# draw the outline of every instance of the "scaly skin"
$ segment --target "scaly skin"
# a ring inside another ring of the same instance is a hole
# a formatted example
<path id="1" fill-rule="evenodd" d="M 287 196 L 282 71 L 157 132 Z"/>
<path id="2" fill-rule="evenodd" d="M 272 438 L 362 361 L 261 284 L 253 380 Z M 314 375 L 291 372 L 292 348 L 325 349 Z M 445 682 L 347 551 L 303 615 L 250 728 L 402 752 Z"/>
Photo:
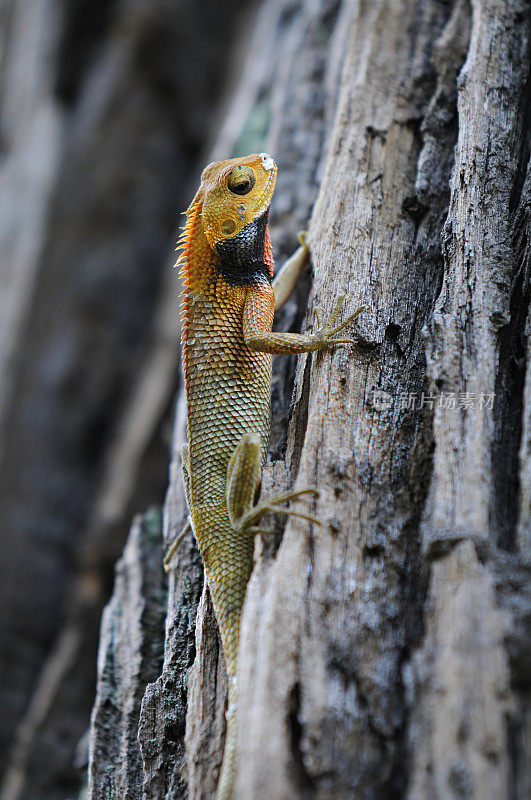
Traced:
<path id="1" fill-rule="evenodd" d="M 307 253 L 305 241 L 273 283 L 273 256 L 266 222 L 276 179 L 276 164 L 266 153 L 212 163 L 203 172 L 200 188 L 187 211 L 187 221 L 180 241 L 183 282 L 182 327 L 183 364 L 187 402 L 188 447 L 183 448 L 183 471 L 190 516 L 183 535 L 191 523 L 201 554 L 221 636 L 229 683 L 229 700 L 224 760 L 216 796 L 217 800 L 228 800 L 232 793 L 236 747 L 237 673 L 240 620 L 246 588 L 252 569 L 253 539 L 261 515 L 267 511 L 296 514 L 277 505 L 312 490 L 286 494 L 256 506 L 270 428 L 270 390 L 272 353 L 300 353 L 348 343 L 353 339 L 331 339 L 364 308 L 350 315 L 342 324 L 332 327 L 344 298 L 340 298 L 328 324 L 322 327 L 320 313 L 316 312 L 319 329 L 312 335 L 271 333 L 275 304 L 275 289 L 283 303 L 305 262 Z M 172 547 L 165 564 L 176 548 Z"/>

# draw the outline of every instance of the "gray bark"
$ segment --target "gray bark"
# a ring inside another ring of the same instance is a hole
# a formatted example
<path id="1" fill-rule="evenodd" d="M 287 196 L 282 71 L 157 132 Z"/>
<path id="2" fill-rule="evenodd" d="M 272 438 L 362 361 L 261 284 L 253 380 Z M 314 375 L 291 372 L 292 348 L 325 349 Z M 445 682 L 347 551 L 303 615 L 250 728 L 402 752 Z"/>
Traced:
<path id="1" fill-rule="evenodd" d="M 98 670 L 99 679 L 91 726 L 103 732 L 100 737 L 91 739 L 90 765 L 91 769 L 90 780 L 101 786 L 102 797 L 107 793 L 127 798 L 142 781 L 142 763 L 138 741 L 138 710 L 146 685 L 157 678 L 162 664 L 164 618 L 167 601 L 164 576 L 160 569 L 162 549 L 160 512 L 156 511 L 135 521 L 123 554 L 116 567 L 116 579 L 113 595 L 102 617 Z"/>
<path id="2" fill-rule="evenodd" d="M 292 359 L 275 358 L 272 439 L 261 494 L 266 497 L 292 486 L 318 486 L 321 495 L 310 508 L 322 525 L 273 519 L 280 536 L 256 539 L 256 564 L 248 587 L 241 637 L 239 746 L 235 800 L 377 800 L 524 800 L 531 792 L 525 745 L 529 732 L 529 567 L 531 444 L 531 320 L 529 313 L 531 171 L 529 157 L 531 8 L 524 0 L 370 0 L 263 0 L 255 17 L 233 30 L 229 9 L 212 23 L 235 36 L 228 94 L 200 161 L 268 150 L 280 166 L 270 223 L 278 264 L 296 246 L 296 231 L 310 226 L 311 268 L 277 322 L 280 329 L 306 329 L 317 304 L 329 312 L 340 295 L 347 294 L 345 307 L 370 306 L 358 321 L 359 346 Z M 102 624 L 97 694 L 89 735 L 89 799 L 212 798 L 223 750 L 226 679 L 215 620 L 193 538 L 183 542 L 169 579 L 165 629 L 161 618 L 161 542 L 146 534 L 146 521 L 134 523 Z M 173 387 L 171 326 L 176 315 L 176 273 L 170 272 L 151 311 L 157 332 L 141 372 L 131 379 L 111 445 L 101 456 L 98 486 L 87 499 L 81 577 L 71 592 L 93 621 L 103 594 L 100 565 L 116 551 L 120 522 L 142 485 L 142 459 Z M 11 755 L 1 800 L 29 797 L 37 785 L 27 766 L 42 731 L 42 705 L 63 714 L 69 699 L 56 676 L 74 673 L 86 641 L 76 617 L 68 619 L 19 732 L 19 748 Z M 186 433 L 183 391 L 177 395 L 169 484 L 162 518 L 166 546 L 180 531 L 186 515 L 179 452 Z M 186 161 L 185 176 L 175 193 L 183 209 L 204 163 Z M 214 56 L 198 81 L 208 81 L 217 62 Z M 130 158 L 125 154 L 118 171 L 127 177 Z M 45 205 L 49 182 L 38 184 Z M 174 19 L 161 3 L 162 20 Z"/>
<path id="3" fill-rule="evenodd" d="M 298 520 L 287 523 L 280 549 L 257 542 L 257 563 L 248 590 L 242 630 L 240 677 L 240 747 L 236 796 L 241 798 L 524 797 L 525 663 L 525 558 L 515 543 L 528 526 L 525 477 L 527 445 L 522 439 L 524 359 L 520 349 L 528 303 L 529 249 L 524 231 L 529 207 L 527 130 L 529 18 L 523 5 L 479 2 L 471 4 L 344 3 L 317 52 L 306 45 L 323 21 L 305 3 L 290 35 L 298 56 L 288 60 L 280 49 L 284 81 L 272 89 L 274 116 L 267 145 L 278 159 L 281 176 L 276 221 L 309 208 L 299 198 L 313 199 L 315 174 L 321 179 L 309 229 L 314 275 L 310 302 L 330 309 L 343 291 L 353 307 L 366 302 L 372 309 L 359 323 L 364 345 L 355 351 L 300 358 L 286 436 L 265 472 L 264 495 L 292 486 L 318 485 L 322 494 L 314 509 L 323 526 L 312 530 Z M 211 611 L 205 595 L 198 613 L 196 661 L 190 675 L 184 769 L 191 798 L 211 797 L 219 761 L 219 721 L 225 688 L 217 678 L 219 650 L 212 647 Z M 304 91 L 304 75 L 313 74 L 313 94 Z M 292 102 L 299 81 L 307 103 Z M 455 397 L 455 408 L 444 408 L 444 398 Z M 168 522 L 176 518 L 174 507 L 167 507 Z"/>

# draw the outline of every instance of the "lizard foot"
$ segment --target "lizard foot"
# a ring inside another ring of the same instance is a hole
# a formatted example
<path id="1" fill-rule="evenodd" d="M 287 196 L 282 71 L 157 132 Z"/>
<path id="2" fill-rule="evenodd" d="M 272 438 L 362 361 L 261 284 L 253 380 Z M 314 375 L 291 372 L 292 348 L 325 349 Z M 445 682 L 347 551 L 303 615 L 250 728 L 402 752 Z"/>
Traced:
<path id="1" fill-rule="evenodd" d="M 256 526 L 262 516 L 267 513 L 277 513 L 299 517 L 315 524 L 320 525 L 319 520 L 312 516 L 294 510 L 290 508 L 283 508 L 280 504 L 290 501 L 307 494 L 311 494 L 315 497 L 319 496 L 318 490 L 312 488 L 286 492 L 271 498 L 254 506 L 239 518 L 236 522 L 236 526 L 238 530 L 254 534 L 259 532 L 262 533 L 274 533 L 274 531 L 264 531 Z"/>
<path id="2" fill-rule="evenodd" d="M 343 321 L 339 325 L 334 326 L 347 295 L 341 295 L 338 300 L 327 322 L 323 324 L 323 310 L 319 306 L 314 309 L 317 325 L 317 330 L 310 337 L 312 344 L 312 349 L 317 350 L 329 347 L 354 343 L 358 341 L 356 338 L 333 339 L 332 337 L 338 333 L 351 323 L 361 313 L 369 308 L 365 305 L 358 308 Z"/>

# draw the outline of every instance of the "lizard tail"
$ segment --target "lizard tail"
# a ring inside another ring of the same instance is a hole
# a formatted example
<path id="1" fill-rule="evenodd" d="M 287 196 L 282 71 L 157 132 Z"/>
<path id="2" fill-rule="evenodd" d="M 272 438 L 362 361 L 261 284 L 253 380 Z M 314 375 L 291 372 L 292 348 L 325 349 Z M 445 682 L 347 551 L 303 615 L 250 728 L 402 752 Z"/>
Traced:
<path id="1" fill-rule="evenodd" d="M 227 724 L 223 760 L 216 793 L 215 800 L 231 800 L 235 779 L 235 770 L 237 739 L 237 709 L 236 678 L 229 678 L 229 698 L 228 709 L 226 715 Z"/>
<path id="2" fill-rule="evenodd" d="M 228 517 L 227 504 L 223 502 L 216 506 L 196 506 L 193 511 L 194 531 L 201 550 L 206 572 L 208 586 L 220 632 L 228 679 L 228 707 L 224 755 L 215 800 L 230 800 L 235 780 L 235 767 L 237 747 L 237 717 L 238 705 L 236 676 L 237 672 L 241 613 L 247 584 L 251 572 L 254 542 L 253 537 L 244 535 L 232 527 Z"/>

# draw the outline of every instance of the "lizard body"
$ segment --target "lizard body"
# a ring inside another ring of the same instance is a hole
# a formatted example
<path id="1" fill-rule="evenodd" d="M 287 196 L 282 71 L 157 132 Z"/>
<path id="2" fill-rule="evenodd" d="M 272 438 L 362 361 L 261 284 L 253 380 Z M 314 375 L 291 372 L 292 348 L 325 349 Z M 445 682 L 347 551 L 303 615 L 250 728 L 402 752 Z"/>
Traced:
<path id="1" fill-rule="evenodd" d="M 285 301 L 307 259 L 305 240 L 273 282 L 273 259 L 267 221 L 278 168 L 267 153 L 211 163 L 203 172 L 199 189 L 186 214 L 188 218 L 178 245 L 184 250 L 179 260 L 183 279 L 182 346 L 187 405 L 188 444 L 182 448 L 183 474 L 190 516 L 187 525 L 168 553 L 166 565 L 185 532 L 191 527 L 198 543 L 221 636 L 228 677 L 229 691 L 225 753 L 217 791 L 217 800 L 228 800 L 232 793 L 236 747 L 237 671 L 240 621 L 246 586 L 252 570 L 253 541 L 261 515 L 267 511 L 297 514 L 278 505 L 312 490 L 286 493 L 265 503 L 256 504 L 270 431 L 270 394 L 272 353 L 299 353 L 347 343 L 354 340 L 331 338 L 364 309 L 359 309 L 340 325 L 333 327 L 343 299 L 339 300 L 327 326 L 321 324 L 320 312 L 316 311 L 318 330 L 310 335 L 271 332 L 274 310 Z"/>

